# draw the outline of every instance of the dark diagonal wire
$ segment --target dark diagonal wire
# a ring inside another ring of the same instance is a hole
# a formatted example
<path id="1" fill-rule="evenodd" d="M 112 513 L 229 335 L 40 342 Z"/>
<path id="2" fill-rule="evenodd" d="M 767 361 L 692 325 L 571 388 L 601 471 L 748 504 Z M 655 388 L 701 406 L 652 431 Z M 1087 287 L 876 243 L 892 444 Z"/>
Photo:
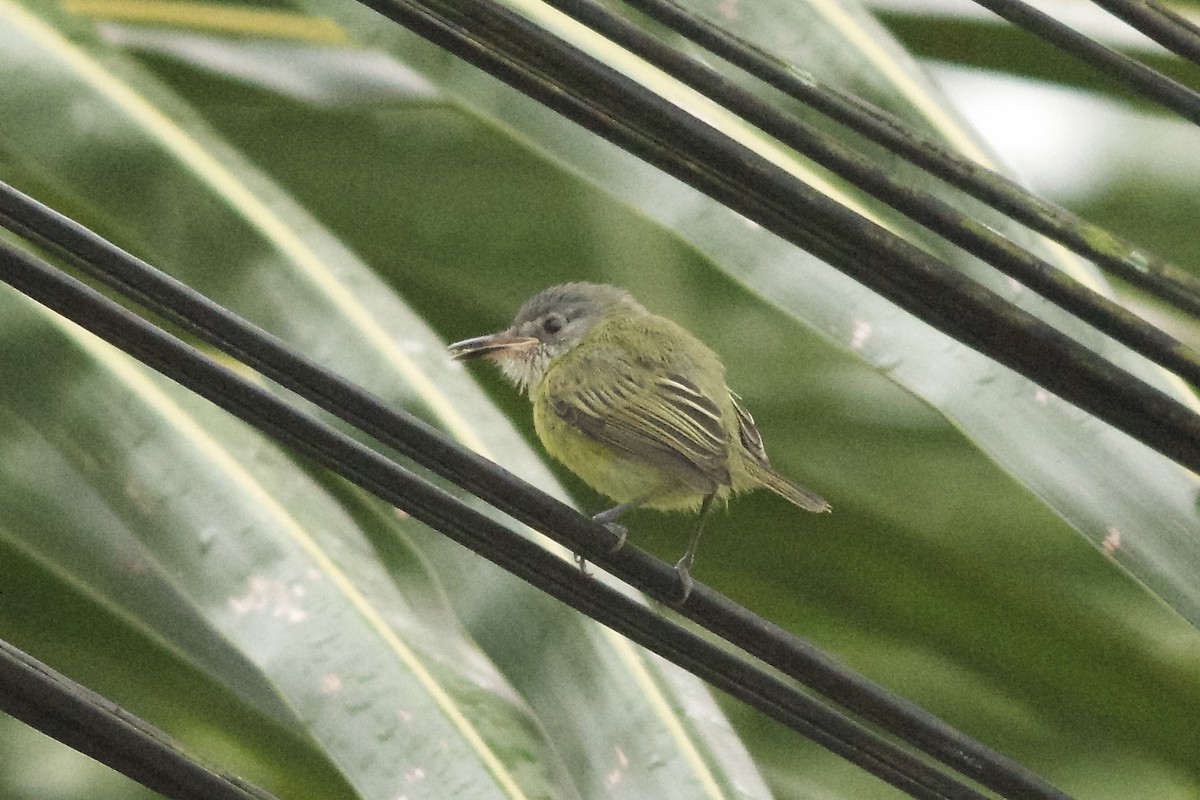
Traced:
<path id="1" fill-rule="evenodd" d="M 1128 347 L 1196 385 L 1200 385 L 1200 354 L 1129 310 L 1086 287 L 1065 273 L 927 192 L 907 184 L 859 152 L 788 114 L 625 20 L 614 15 L 592 0 L 543 0 L 558 9 L 723 106 L 784 143 L 974 255 Z"/>
<path id="2" fill-rule="evenodd" d="M 132 355 L 139 360 L 248 423 L 286 447 L 404 511 L 536 587 L 764 713 L 905 792 L 922 800 L 986 800 L 985 796 L 744 659 L 722 649 L 601 582 L 582 578 L 577 568 L 364 445 L 300 411 L 92 289 L 23 250 L 0 241 L 0 280 Z M 659 561 L 660 574 L 671 569 Z M 661 576 L 673 586 L 674 577 Z"/>
<path id="3" fill-rule="evenodd" d="M 239 779 L 221 774 L 199 763 L 163 733 L 139 718 L 57 672 L 6 642 L 0 640 L 0 710 L 72 748 L 83 753 L 171 800 L 274 800 L 272 795 Z"/>
<path id="4" fill-rule="evenodd" d="M 1191 22 L 1160 4 L 1143 0 L 1091 0 L 1097 5 L 1124 21 L 1167 49 L 1194 63 L 1200 64 L 1200 30 Z"/>
<path id="5" fill-rule="evenodd" d="M 1128 87 L 1140 96 L 1158 103 L 1194 124 L 1200 124 L 1200 94 L 1133 59 L 1104 46 L 1020 0 L 973 0 L 978 4 L 1016 25 L 1044 39 L 1060 49 L 1094 67 L 1107 77 Z"/>
<path id="6" fill-rule="evenodd" d="M 1192 315 L 1200 316 L 1200 278 L 1185 270 L 1033 194 L 1015 182 L 968 159 L 930 135 L 862 99 L 798 71 L 787 62 L 738 37 L 671 0 L 623 0 L 628 5 L 768 85 L 805 104 L 1019 222 L 1061 244 L 1123 280 Z"/>
<path id="7" fill-rule="evenodd" d="M 291 350 L 283 343 L 67 218 L 0 183 L 0 221 L 14 231 L 51 248 L 114 289 L 158 315 L 178 323 L 207 342 L 433 472 L 458 485 L 512 517 L 544 533 L 652 597 L 669 603 L 679 596 L 674 569 L 630 546 L 611 553 L 616 537 L 605 528 L 483 458 L 447 439 L 444 434 L 403 410 L 394 408 Z M 700 583 L 680 612 L 708 630 L 983 785 L 1006 796 L 1042 800 L 1064 800 L 1064 795 L 1028 769 L 952 728 L 924 710 L 855 673 L 807 641 L 759 617 Z"/>

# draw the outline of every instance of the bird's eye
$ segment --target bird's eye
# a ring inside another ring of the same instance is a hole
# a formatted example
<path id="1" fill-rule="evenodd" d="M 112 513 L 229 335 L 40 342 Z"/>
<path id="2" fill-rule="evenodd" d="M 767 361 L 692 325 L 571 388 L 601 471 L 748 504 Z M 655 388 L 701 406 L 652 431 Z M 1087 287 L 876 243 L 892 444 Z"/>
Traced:
<path id="1" fill-rule="evenodd" d="M 549 334 L 556 334 L 563 328 L 565 320 L 562 317 L 555 315 L 547 316 L 542 324 L 543 330 Z"/>

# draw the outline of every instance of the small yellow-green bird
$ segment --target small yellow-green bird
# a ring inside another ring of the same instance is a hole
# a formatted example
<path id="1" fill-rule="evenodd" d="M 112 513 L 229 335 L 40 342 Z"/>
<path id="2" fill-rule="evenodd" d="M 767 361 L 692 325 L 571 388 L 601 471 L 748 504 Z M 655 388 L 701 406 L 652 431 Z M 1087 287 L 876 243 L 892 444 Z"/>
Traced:
<path id="1" fill-rule="evenodd" d="M 686 600 L 692 588 L 690 573 L 706 515 L 715 497 L 766 487 L 802 509 L 818 513 L 831 510 L 825 499 L 776 472 L 770 465 L 755 422 L 725 383 L 725 368 L 715 353 L 677 323 L 647 311 L 628 292 L 612 286 L 579 282 L 550 287 L 526 301 L 505 331 L 453 343 L 448 349 L 456 360 L 487 357 L 498 364 L 503 373 L 532 399 L 535 431 L 548 452 L 595 489 L 619 504 L 594 516 L 624 538 L 625 531 L 613 521 L 632 508 L 699 511 L 699 520 L 687 550 L 676 565 Z"/>

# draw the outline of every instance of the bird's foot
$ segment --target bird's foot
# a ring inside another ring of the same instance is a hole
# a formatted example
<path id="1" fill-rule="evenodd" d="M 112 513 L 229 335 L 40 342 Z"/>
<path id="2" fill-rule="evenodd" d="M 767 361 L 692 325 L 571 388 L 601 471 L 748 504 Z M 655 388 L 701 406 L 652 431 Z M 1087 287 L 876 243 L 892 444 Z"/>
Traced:
<path id="1" fill-rule="evenodd" d="M 610 512 L 603 512 L 594 516 L 593 520 L 601 523 L 609 531 L 617 537 L 617 542 L 609 549 L 609 555 L 617 552 L 623 547 L 627 537 L 627 529 L 623 526 L 610 520 Z M 575 553 L 574 557 L 583 576 L 591 578 L 591 574 L 586 570 L 586 557 L 579 553 Z"/>
<path id="2" fill-rule="evenodd" d="M 617 537 L 617 541 L 608 551 L 610 555 L 618 552 L 624 545 L 626 541 L 628 532 L 624 526 L 614 522 L 603 523 L 607 529 Z"/>
<path id="3" fill-rule="evenodd" d="M 680 597 L 675 604 L 677 606 L 682 606 L 689 598 L 693 588 L 693 580 L 690 575 L 690 570 L 692 559 L 686 556 L 676 563 L 675 569 L 679 577 L 682 593 Z"/>
<path id="4" fill-rule="evenodd" d="M 614 554 L 622 548 L 627 538 L 627 529 L 612 519 L 627 508 L 623 505 L 621 505 L 596 514 L 592 517 L 592 520 L 601 524 L 617 537 L 617 542 L 609 549 L 609 554 Z"/>

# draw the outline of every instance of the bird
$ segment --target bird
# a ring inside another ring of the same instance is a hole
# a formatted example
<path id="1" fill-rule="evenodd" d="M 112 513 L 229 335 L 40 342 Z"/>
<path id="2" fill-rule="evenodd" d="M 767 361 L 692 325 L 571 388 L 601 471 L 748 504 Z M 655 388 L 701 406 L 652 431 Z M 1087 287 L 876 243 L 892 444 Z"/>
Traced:
<path id="1" fill-rule="evenodd" d="M 718 355 L 678 323 L 648 311 L 625 290 L 606 284 L 575 282 L 549 287 L 526 300 L 507 329 L 450 344 L 448 350 L 453 360 L 488 359 L 532 402 L 535 432 L 548 453 L 594 489 L 617 503 L 592 517 L 618 535 L 617 550 L 624 544 L 626 531 L 616 518 L 635 508 L 699 513 L 689 546 L 675 565 L 682 589 L 681 605 L 691 594 L 693 583 L 690 573 L 708 512 L 715 499 L 766 487 L 799 508 L 816 513 L 831 511 L 829 502 L 776 471 L 770 463 L 754 419 L 725 381 L 725 369 Z"/>

